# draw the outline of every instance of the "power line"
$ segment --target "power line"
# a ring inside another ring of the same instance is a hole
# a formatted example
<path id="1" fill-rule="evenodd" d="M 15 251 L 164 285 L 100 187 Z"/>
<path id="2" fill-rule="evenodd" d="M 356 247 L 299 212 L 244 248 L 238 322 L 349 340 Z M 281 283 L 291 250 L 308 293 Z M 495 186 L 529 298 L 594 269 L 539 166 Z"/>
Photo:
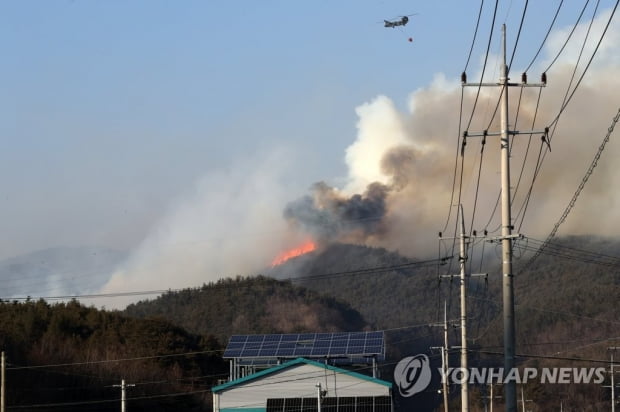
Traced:
<path id="1" fill-rule="evenodd" d="M 103 404 L 114 402 L 119 402 L 120 399 L 103 399 L 105 400 L 87 401 L 78 401 L 72 402 L 52 403 L 40 404 L 20 405 L 10 406 L 6 409 L 28 409 L 43 408 L 64 407 L 77 406 Z M 180 392 L 165 394 L 151 395 L 128 397 L 127 401 L 154 399 L 170 397 L 175 397 L 211 393 L 211 389 L 203 389 L 201 390 L 196 390 L 184 392 Z"/>
<path id="2" fill-rule="evenodd" d="M 532 60 L 525 70 L 526 74 L 527 73 L 537 58 L 543 47 L 555 23 L 558 16 L 559 12 L 562 7 L 563 3 L 563 0 L 561 0 L 559 4 L 553 19 L 543 40 L 541 43 L 539 48 Z"/>
<path id="3" fill-rule="evenodd" d="M 616 125 L 620 118 L 620 107 L 608 129 L 608 131 L 596 154 L 580 184 L 562 215 L 555 225 L 551 232 L 547 237 L 544 243 L 540 247 L 536 253 L 524 267 L 522 271 L 532 265 L 542 252 L 546 249 L 548 244 L 555 236 L 560 226 L 566 219 L 573 208 L 578 198 L 597 165 L 602 153 L 610 139 L 612 133 Z"/>
<path id="4" fill-rule="evenodd" d="M 405 263 L 397 265 L 393 265 L 358 269 L 354 270 L 336 272 L 295 277 L 290 277 L 282 280 L 296 283 L 311 280 L 331 278 L 355 275 L 373 274 L 387 272 L 395 270 L 402 270 L 427 267 L 433 266 L 438 263 L 443 263 L 452 259 L 453 256 L 436 259 L 432 259 Z M 63 300 L 82 299 L 109 298 L 133 296 L 156 295 L 173 292 L 178 292 L 185 289 L 171 289 L 147 290 L 139 291 L 117 292 L 94 294 L 81 294 L 69 295 L 47 296 L 9 297 L 0 297 L 0 301 L 28 301 L 41 299 L 46 300 Z M 229 287 L 226 285 L 220 285 L 216 284 L 211 287 Z"/>
<path id="5" fill-rule="evenodd" d="M 466 72 L 471 58 L 476 39 L 483 8 L 484 2 L 484 0 L 481 0 L 480 8 L 479 9 L 478 16 L 471 45 L 467 60 L 463 72 Z"/>
<path id="6" fill-rule="evenodd" d="M 559 112 L 549 126 L 550 127 L 556 123 L 557 123 L 561 115 L 572 99 L 576 91 L 580 85 L 592 62 L 603 40 L 617 9 L 620 0 L 616 2 L 616 3 L 612 11 L 599 40 L 583 72 L 573 90 L 568 97 L 565 103 L 561 107 Z"/>
<path id="7" fill-rule="evenodd" d="M 5 368 L 8 370 L 26 370 L 63 367 L 76 366 L 92 365 L 119 362 L 124 362 L 166 358 L 177 357 L 184 357 L 208 354 L 224 353 L 225 349 L 216 349 L 212 350 L 187 352 L 171 354 L 147 356 L 113 359 L 97 360 L 80 362 L 49 364 L 25 366 L 14 366 Z M 426 327 L 434 322 L 428 321 L 423 323 L 383 329 L 381 331 L 386 333 Z M 277 347 L 279 344 L 277 341 L 272 343 L 258 343 L 254 344 L 250 343 L 246 344 L 245 349 Z M 314 342 L 329 342 L 332 338 L 317 338 Z M 205 375 L 206 378 L 212 375 Z M 190 377 L 182 379 L 192 379 Z"/>
<path id="8" fill-rule="evenodd" d="M 486 71 L 490 48 L 493 36 L 494 27 L 497 13 L 499 0 L 496 0 L 493 17 L 491 28 L 489 35 L 489 38 L 482 71 L 481 78 L 480 82 L 482 82 L 484 78 L 485 71 Z M 470 117 L 467 125 L 466 130 L 469 130 L 472 122 L 482 87 L 480 85 L 477 90 L 476 96 Z"/>
<path id="9" fill-rule="evenodd" d="M 577 20 L 573 26 L 564 43 L 552 61 L 548 66 L 543 72 L 548 72 L 557 60 L 562 53 L 575 31 L 588 5 L 590 0 L 587 0 L 584 5 L 579 15 Z M 597 8 L 600 1 L 601 0 L 597 1 Z"/>

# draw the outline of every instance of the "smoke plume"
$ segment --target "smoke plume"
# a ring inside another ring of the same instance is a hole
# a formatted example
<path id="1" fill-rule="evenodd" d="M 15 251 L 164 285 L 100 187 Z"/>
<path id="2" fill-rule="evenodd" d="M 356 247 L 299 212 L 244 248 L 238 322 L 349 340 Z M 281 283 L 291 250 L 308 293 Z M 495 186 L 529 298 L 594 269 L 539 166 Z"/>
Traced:
<path id="1" fill-rule="evenodd" d="M 319 181 L 299 199 L 277 182 L 288 172 L 282 159 L 236 165 L 230 172 L 210 175 L 197 185 L 196 192 L 180 203 L 142 245 L 128 265 L 112 277 L 104 291 L 133 290 L 190 286 L 227 276 L 255 273 L 266 267 L 281 250 L 298 245 L 308 234 L 320 241 L 348 241 L 397 250 L 409 256 L 422 258 L 437 251 L 437 231 L 454 230 L 456 204 L 463 203 L 466 226 L 476 230 L 497 231 L 500 219 L 496 208 L 500 187 L 499 137 L 469 137 L 464 145 L 459 145 L 459 131 L 500 131 L 499 115 L 493 116 L 499 98 L 500 88 L 483 88 L 477 97 L 477 88 L 466 88 L 463 94 L 463 115 L 459 117 L 462 92 L 460 82 L 438 73 L 431 84 L 412 93 L 405 110 L 400 109 L 387 96 L 379 96 L 358 107 L 357 138 L 346 151 L 345 160 L 349 170 L 346 182 L 340 189 Z M 594 61 L 570 102 L 562 112 L 558 123 L 551 128 L 551 142 L 542 142 L 539 135 L 520 134 L 511 139 L 511 193 L 513 200 L 513 223 L 519 232 L 535 238 L 546 237 L 570 200 L 595 154 L 618 108 L 620 86 L 619 31 L 612 25 Z M 559 234 L 587 234 L 616 235 L 620 220 L 620 191 L 614 189 L 620 173 L 611 161 L 620 155 L 619 139 L 613 135 L 594 173 Z M 567 92 L 572 91 L 585 65 L 582 60 L 575 76 L 573 71 L 580 47 L 572 44 L 547 73 L 548 83 L 539 96 L 537 88 L 510 88 L 510 128 L 518 130 L 540 130 L 549 125 L 560 112 Z M 566 33 L 554 32 L 546 51 L 547 60 L 528 72 L 530 79 L 536 79 L 562 45 Z M 609 16 L 607 12 L 596 21 L 590 35 L 592 39 L 598 39 Z M 480 73 L 468 73 L 471 81 L 480 81 Z M 520 78 L 520 68 L 514 65 L 511 76 Z M 585 26 L 577 29 L 574 40 L 586 31 Z M 468 124 L 475 100 L 477 113 Z M 588 57 L 594 49 L 591 44 L 583 54 Z M 274 171 L 273 164 L 282 165 Z"/>
<path id="2" fill-rule="evenodd" d="M 494 232 L 499 228 L 500 215 L 496 207 L 500 189 L 499 136 L 471 137 L 459 147 L 459 130 L 500 132 L 499 114 L 494 114 L 499 98 L 499 88 L 474 88 L 465 88 L 463 96 L 463 115 L 459 126 L 461 85 L 438 74 L 431 85 L 411 93 L 407 110 L 401 111 L 387 96 L 380 96 L 356 109 L 359 118 L 357 139 L 346 151 L 346 161 L 349 168 L 348 184 L 341 190 L 320 183 L 314 186 L 309 194 L 287 205 L 284 215 L 293 224 L 324 239 L 353 241 L 369 245 L 386 247 L 417 257 L 436 251 L 438 231 L 455 229 L 455 205 L 464 204 L 466 226 L 474 230 Z M 531 237 L 545 238 L 569 202 L 594 156 L 617 109 L 618 71 L 619 62 L 617 50 L 618 30 L 611 27 L 594 61 L 572 99 L 562 112 L 559 122 L 551 128 L 550 141 L 541 142 L 541 134 L 520 134 L 511 139 L 513 222 L 518 230 Z M 510 128 L 517 130 L 544 130 L 558 115 L 586 64 L 585 57 L 575 69 L 587 25 L 579 27 L 564 53 L 547 74 L 549 81 L 539 97 L 537 88 L 512 88 L 509 93 Z M 620 218 L 617 206 L 620 199 L 617 191 L 610 189 L 619 174 L 609 161 L 619 154 L 619 146 L 612 141 L 561 233 L 616 235 L 615 224 Z M 595 21 L 584 56 L 591 54 L 609 16 L 606 12 Z M 553 56 L 562 46 L 569 30 L 560 30 L 551 37 L 547 51 L 547 56 Z M 480 81 L 480 74 L 470 75 L 470 81 Z M 475 103 L 477 115 L 468 120 Z M 520 71 L 515 67 L 512 76 L 520 78 Z M 540 74 L 532 70 L 529 78 L 538 78 Z M 551 57 L 539 67 L 550 64 Z M 489 83 L 498 79 L 486 78 Z"/>

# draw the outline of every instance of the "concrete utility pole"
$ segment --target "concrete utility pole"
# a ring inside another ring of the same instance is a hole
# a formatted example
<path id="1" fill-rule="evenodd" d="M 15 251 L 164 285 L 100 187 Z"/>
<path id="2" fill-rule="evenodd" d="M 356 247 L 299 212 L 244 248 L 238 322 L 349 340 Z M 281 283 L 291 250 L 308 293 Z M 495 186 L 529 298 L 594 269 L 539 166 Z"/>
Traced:
<path id="1" fill-rule="evenodd" d="M 136 385 L 134 384 L 126 384 L 124 379 L 122 379 L 120 385 L 113 385 L 113 387 L 120 387 L 121 389 L 121 412 L 126 412 L 126 388 L 129 387 L 133 387 Z"/>
<path id="2" fill-rule="evenodd" d="M 616 350 L 620 350 L 620 347 L 609 347 L 607 348 L 610 352 L 611 350 L 610 367 L 610 376 L 611 380 L 610 384 L 611 390 L 611 412 L 615 412 L 615 388 L 614 365 L 614 353 Z"/>
<path id="3" fill-rule="evenodd" d="M 525 406 L 526 402 L 531 402 L 533 401 L 529 399 L 525 399 L 524 394 L 524 390 L 522 385 L 521 390 L 521 398 L 522 408 L 522 412 L 526 412 L 526 410 Z"/>
<path id="4" fill-rule="evenodd" d="M 512 270 L 512 241 L 510 237 L 512 233 L 510 179 L 510 158 L 508 128 L 508 69 L 506 63 L 506 40 L 505 25 L 502 25 L 502 39 L 503 61 L 501 68 L 500 81 L 502 85 L 501 120 L 501 188 L 502 220 L 502 259 L 503 281 L 503 307 L 504 329 L 504 369 L 508 374 L 515 366 L 515 329 L 513 275 Z M 506 411 L 516 412 L 516 382 L 512 380 L 505 385 Z"/>
<path id="5" fill-rule="evenodd" d="M 459 205 L 460 209 L 461 219 L 460 252 L 459 258 L 460 266 L 460 317 L 461 339 L 461 367 L 463 371 L 468 371 L 467 338 L 467 316 L 466 318 L 467 310 L 466 294 L 467 289 L 466 274 L 467 250 L 464 218 L 462 205 Z M 461 386 L 461 408 L 462 412 L 468 412 L 469 401 L 468 388 L 468 382 L 466 381 Z"/>
<path id="6" fill-rule="evenodd" d="M 444 408 L 444 412 L 448 412 L 449 409 L 448 404 L 448 399 L 449 389 L 447 377 L 448 369 L 448 352 L 449 348 L 448 341 L 448 332 L 447 309 L 447 303 L 448 302 L 444 301 L 444 320 L 443 324 L 434 324 L 430 326 L 442 326 L 444 334 L 444 345 L 440 347 L 431 347 L 431 349 L 440 349 L 442 358 L 442 389 Z"/>
<path id="7" fill-rule="evenodd" d="M 317 389 L 317 412 L 321 412 L 321 405 L 322 391 L 322 387 L 320 382 L 319 382 L 315 385 Z"/>
<path id="8" fill-rule="evenodd" d="M 466 274 L 466 263 L 468 259 L 467 252 L 470 237 L 466 235 L 463 209 L 462 205 L 459 205 L 459 213 L 461 218 L 460 247 L 459 261 L 460 265 L 460 274 L 458 275 L 460 280 L 460 306 L 461 350 L 461 369 L 468 372 L 467 336 L 467 278 L 473 276 L 487 276 L 487 274 Z M 466 380 L 461 386 L 461 412 L 469 412 L 469 404 L 468 383 Z M 443 277 L 447 277 L 452 278 L 456 276 L 452 275 L 444 275 Z"/>
<path id="9" fill-rule="evenodd" d="M 501 129 L 500 133 L 501 181 L 501 208 L 502 214 L 501 231 L 502 255 L 503 289 L 504 361 L 504 369 L 505 377 L 515 366 L 515 330 L 514 297 L 512 262 L 513 257 L 512 242 L 515 237 L 520 237 L 512 234 L 511 202 L 510 181 L 510 143 L 509 136 L 523 133 L 532 134 L 547 134 L 547 130 L 540 132 L 535 131 L 523 132 L 509 131 L 508 116 L 508 86 L 533 87 L 542 87 L 546 85 L 546 74 L 542 75 L 543 84 L 527 84 L 527 78 L 524 72 L 521 84 L 509 83 L 509 75 L 506 60 L 506 27 L 502 24 L 502 60 L 499 83 L 487 83 L 467 84 L 465 72 L 462 76 L 463 86 L 498 86 L 502 88 L 501 101 Z M 516 382 L 513 380 L 504 383 L 505 390 L 506 412 L 517 412 Z M 466 131 L 466 136 L 493 136 L 498 134 L 485 131 L 480 134 L 471 134 Z"/>
<path id="10" fill-rule="evenodd" d="M 0 412 L 5 412 L 5 374 L 6 366 L 5 353 L 6 352 L 2 351 L 1 356 L 1 375 L 0 396 Z"/>

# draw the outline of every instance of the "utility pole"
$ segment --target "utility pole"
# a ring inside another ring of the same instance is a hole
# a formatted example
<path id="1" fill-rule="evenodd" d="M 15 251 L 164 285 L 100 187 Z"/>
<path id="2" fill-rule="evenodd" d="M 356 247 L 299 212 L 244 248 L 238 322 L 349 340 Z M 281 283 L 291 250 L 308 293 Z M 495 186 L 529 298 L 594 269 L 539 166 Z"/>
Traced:
<path id="1" fill-rule="evenodd" d="M 6 352 L 2 351 L 1 356 L 1 373 L 0 396 L 0 412 L 5 412 L 5 380 L 6 376 L 5 374 L 6 366 L 5 353 Z"/>
<path id="2" fill-rule="evenodd" d="M 461 343 L 461 367 L 463 371 L 468 371 L 467 338 L 466 318 L 467 310 L 467 305 L 466 298 L 467 294 L 466 269 L 467 253 L 465 227 L 462 204 L 460 205 L 461 223 L 460 248 L 459 263 L 460 261 L 460 313 Z M 468 376 L 466 376 L 466 381 L 461 386 L 461 412 L 469 412 Z"/>
<path id="3" fill-rule="evenodd" d="M 614 353 L 616 350 L 620 350 L 620 347 L 608 347 L 607 349 L 611 352 L 610 365 L 610 376 L 611 380 L 610 384 L 611 390 L 611 412 L 615 412 L 615 403 L 616 405 L 615 396 L 615 388 L 614 365 Z"/>
<path id="4" fill-rule="evenodd" d="M 501 68 L 500 81 L 503 87 L 501 109 L 501 170 L 502 236 L 503 302 L 505 372 L 509 373 L 515 366 L 515 332 L 513 279 L 512 266 L 512 239 L 510 238 L 512 230 L 511 214 L 510 177 L 508 122 L 508 77 L 506 61 L 506 44 L 505 25 L 502 25 L 502 39 L 503 61 Z M 516 382 L 511 381 L 506 384 L 505 394 L 506 400 L 506 412 L 516 412 Z"/>
<path id="5" fill-rule="evenodd" d="M 526 410 L 525 406 L 526 402 L 532 402 L 532 400 L 528 399 L 526 400 L 524 396 L 524 390 L 522 385 L 521 388 L 521 398 L 522 408 L 522 412 L 526 412 Z"/>
<path id="6" fill-rule="evenodd" d="M 121 389 L 121 412 L 126 412 L 126 388 L 129 387 L 133 387 L 136 385 L 134 384 L 126 384 L 124 379 L 121 380 L 121 385 L 113 385 L 113 387 L 120 387 Z"/>
<path id="7" fill-rule="evenodd" d="M 444 320 L 443 324 L 433 324 L 430 326 L 442 326 L 444 334 L 444 345 L 440 347 L 431 347 L 431 349 L 440 349 L 442 358 L 442 389 L 444 408 L 444 412 L 448 412 L 448 398 L 449 390 L 447 374 L 448 374 L 448 353 L 449 349 L 448 340 L 448 332 L 447 309 L 447 303 L 448 302 L 444 301 Z"/>
<path id="8" fill-rule="evenodd" d="M 485 407 L 484 411 L 487 412 L 487 401 L 487 399 L 489 404 L 490 408 L 488 412 L 493 412 L 493 403 L 494 399 L 501 399 L 501 396 L 494 396 L 494 389 L 493 391 L 494 385 L 495 384 L 491 383 L 489 385 L 490 389 L 490 393 L 489 395 L 484 397 L 485 399 Z"/>
<path id="9" fill-rule="evenodd" d="M 502 27 L 502 60 L 499 83 L 476 83 L 470 84 L 466 83 L 466 73 L 462 74 L 462 86 L 488 86 L 501 87 L 501 130 L 499 134 L 500 138 L 501 176 L 501 206 L 502 216 L 501 229 L 502 261 L 503 284 L 502 288 L 503 298 L 504 356 L 504 372 L 506 377 L 515 366 L 515 331 L 514 292 L 512 262 L 513 256 L 512 243 L 514 238 L 520 236 L 512 234 L 510 178 L 510 135 L 517 135 L 524 132 L 509 131 L 508 116 L 508 86 L 533 87 L 542 87 L 546 85 L 546 74 L 542 73 L 542 84 L 527 84 L 527 75 L 523 73 L 521 83 L 509 83 L 509 75 L 506 60 L 506 28 L 505 23 Z M 510 380 L 504 383 L 505 390 L 506 412 L 517 412 L 516 381 Z M 466 131 L 464 137 L 471 136 L 488 136 L 499 135 L 495 133 L 489 133 L 485 129 L 484 133 L 472 134 Z M 544 133 L 543 141 L 548 132 L 546 128 L 544 132 L 530 131 L 524 133 L 531 134 Z"/>
<path id="10" fill-rule="evenodd" d="M 322 398 L 321 383 L 319 382 L 315 385 L 317 389 L 317 412 L 321 412 L 321 396 Z"/>
<path id="11" fill-rule="evenodd" d="M 463 377 L 466 381 L 461 384 L 461 412 L 469 412 L 468 376 L 467 331 L 467 278 L 471 276 L 487 276 L 487 274 L 472 274 L 468 275 L 466 272 L 466 263 L 468 259 L 467 252 L 470 237 L 466 235 L 463 209 L 462 205 L 459 205 L 459 213 L 461 218 L 460 247 L 459 261 L 460 265 L 460 272 L 459 276 L 460 282 L 460 306 L 461 350 L 461 368 L 467 375 Z M 454 275 L 441 276 L 446 277 L 453 278 Z"/>

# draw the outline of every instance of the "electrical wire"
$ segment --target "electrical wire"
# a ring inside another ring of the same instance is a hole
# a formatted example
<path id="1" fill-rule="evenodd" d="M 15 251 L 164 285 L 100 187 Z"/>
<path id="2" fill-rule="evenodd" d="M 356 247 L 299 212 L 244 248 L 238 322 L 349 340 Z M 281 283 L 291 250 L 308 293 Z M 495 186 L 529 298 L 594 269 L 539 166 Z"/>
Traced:
<path id="1" fill-rule="evenodd" d="M 528 142 L 526 148 L 518 179 L 514 189 L 512 198 L 512 202 L 514 202 L 518 193 L 524 173 L 531 146 L 533 134 L 529 133 Z M 542 86 L 539 90 L 538 96 L 531 125 L 531 129 L 533 129 L 538 115 L 542 93 Z M 525 209 L 522 205 L 519 212 L 523 209 L 523 218 L 525 215 Z M 519 213 L 515 217 L 515 221 L 519 221 Z M 520 230 L 524 219 L 522 219 L 518 230 Z"/>
<path id="2" fill-rule="evenodd" d="M 335 272 L 324 274 L 313 274 L 305 276 L 291 277 L 282 280 L 294 283 L 310 280 L 332 278 L 346 276 L 381 273 L 396 270 L 402 270 L 433 266 L 437 263 L 438 259 L 431 259 L 427 260 L 411 262 L 402 264 L 367 268 L 363 268 L 354 270 Z M 47 296 L 9 297 L 0 297 L 0 301 L 27 301 L 43 299 L 44 300 L 62 300 L 83 299 L 106 298 L 151 295 L 156 295 L 173 292 L 178 292 L 182 290 L 184 290 L 179 288 L 175 289 L 145 290 L 141 291 L 117 292 L 94 294 L 81 294 L 69 295 Z M 452 257 L 444 257 L 438 260 L 444 262 L 450 260 Z M 211 287 L 229 287 L 226 285 L 220 285 L 216 284 Z"/>
<path id="3" fill-rule="evenodd" d="M 598 44 L 578 82 L 569 98 L 569 92 L 577 70 L 579 60 L 580 61 L 598 8 L 599 2 L 597 2 L 588 30 L 584 39 L 578 59 L 578 61 L 574 68 L 560 111 L 554 120 L 548 128 L 552 128 L 547 142 L 542 141 L 540 147 L 539 156 L 537 161 L 533 178 L 524 203 L 523 203 L 518 215 L 523 212 L 521 219 L 520 229 L 523 224 L 526 212 L 530 202 L 534 184 L 547 154 L 558 124 L 557 122 L 561 114 L 574 94 L 581 82 L 603 38 L 607 29 L 602 34 Z M 614 8 L 614 14 L 616 9 Z M 608 24 L 611 20 L 611 16 Z M 618 3 L 616 3 L 617 8 Z"/>
<path id="4" fill-rule="evenodd" d="M 568 205 L 550 233 L 545 241 L 523 269 L 524 270 L 533 264 L 534 262 L 547 247 L 548 243 L 554 238 L 559 228 L 566 219 L 573 208 L 578 198 L 593 172 L 597 165 L 602 153 L 610 139 L 611 136 L 617 123 L 620 119 L 620 107 L 608 129 L 608 131 L 586 173 Z"/>
<path id="5" fill-rule="evenodd" d="M 486 136 L 483 136 L 481 143 L 480 159 L 477 179 L 473 206 L 472 210 L 471 223 L 469 233 L 470 238 L 473 231 L 474 225 L 478 199 L 480 186 L 482 168 L 484 156 L 484 151 L 486 143 Z"/>
<path id="6" fill-rule="evenodd" d="M 484 0 L 481 0 L 480 8 L 479 9 L 478 16 L 471 45 L 467 60 L 464 68 L 463 72 L 466 72 L 471 58 L 476 39 L 480 22 L 482 12 L 484 3 Z"/>
<path id="7" fill-rule="evenodd" d="M 563 2 L 565 0 L 561 0 L 559 4 L 553 19 L 543 40 L 541 43 L 539 48 L 532 60 L 525 70 L 526 74 L 527 73 L 537 58 L 547 40 L 550 33 L 555 23 L 561 8 L 562 8 Z"/>
<path id="8" fill-rule="evenodd" d="M 548 72 L 555 63 L 565 48 L 575 31 L 580 22 L 581 19 L 588 5 L 590 0 L 587 0 L 584 5 L 579 15 L 577 20 L 566 39 L 564 43 L 556 55 L 551 62 L 543 72 L 544 73 Z M 597 8 L 600 1 L 601 0 L 597 0 Z"/>
<path id="9" fill-rule="evenodd" d="M 450 201 L 448 207 L 448 213 L 445 224 L 441 232 L 445 232 L 448 226 L 452 211 L 456 185 L 456 181 L 458 165 L 459 153 L 461 145 L 461 133 L 462 119 L 464 99 L 464 89 L 462 86 L 461 91 L 460 105 L 459 118 L 459 124 L 457 141 L 455 157 L 454 166 L 451 195 Z"/>
<path id="10" fill-rule="evenodd" d="M 506 72 L 506 76 L 509 76 L 510 70 L 512 66 L 513 61 L 518 45 L 524 22 L 525 16 L 527 11 L 529 0 L 526 0 L 525 3 L 521 19 L 519 26 L 517 35 L 510 60 Z M 492 116 L 491 117 L 486 130 L 490 128 L 497 114 L 500 104 L 502 100 L 502 96 L 504 92 L 504 88 L 503 87 L 497 102 Z M 518 108 L 517 110 L 517 117 L 518 115 Z"/>
<path id="11" fill-rule="evenodd" d="M 512 54 L 508 65 L 507 76 L 510 71 L 517 48 L 519 41 L 525 18 L 528 6 L 529 0 L 526 0 L 525 3 L 520 23 Z"/>
<path id="12" fill-rule="evenodd" d="M 490 48 L 491 45 L 498 7 L 499 0 L 496 0 L 493 17 L 491 28 L 489 35 L 489 39 L 487 44 L 487 48 L 486 52 L 482 71 L 480 83 L 482 83 L 487 66 Z M 469 130 L 472 122 L 481 91 L 482 85 L 480 84 L 477 89 L 477 91 L 472 110 L 466 129 Z"/>
<path id="13" fill-rule="evenodd" d="M 550 127 L 557 123 L 560 117 L 574 96 L 590 66 L 606 34 L 608 29 L 617 9 L 620 0 L 616 2 L 616 3 L 606 24 L 602 34 L 583 72 L 577 82 L 577 83 L 554 119 L 549 126 Z"/>

